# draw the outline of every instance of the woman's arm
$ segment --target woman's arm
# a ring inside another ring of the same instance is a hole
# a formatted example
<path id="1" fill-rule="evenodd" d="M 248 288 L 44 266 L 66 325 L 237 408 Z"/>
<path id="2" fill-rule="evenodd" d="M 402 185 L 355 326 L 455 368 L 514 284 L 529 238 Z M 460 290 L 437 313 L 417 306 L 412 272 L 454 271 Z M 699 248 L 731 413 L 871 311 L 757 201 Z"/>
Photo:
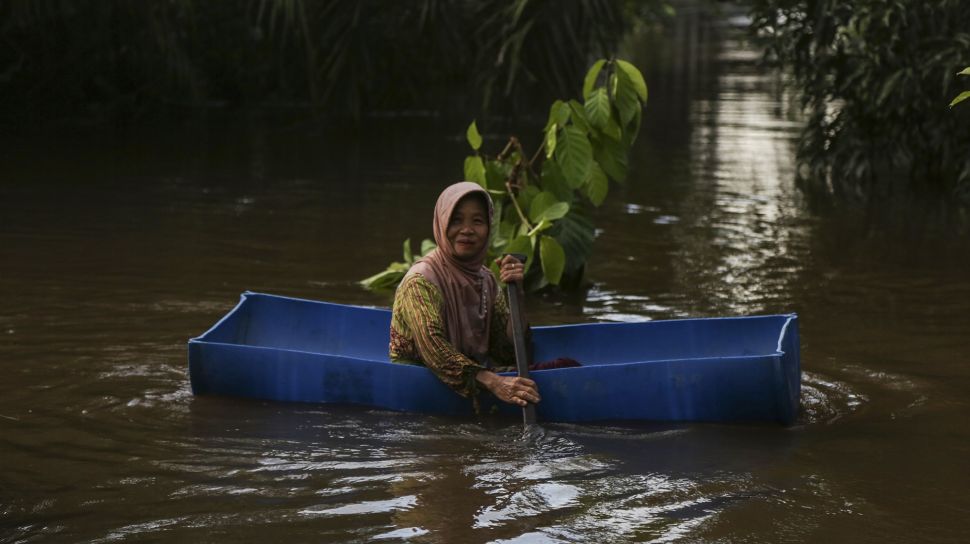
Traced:
<path id="1" fill-rule="evenodd" d="M 515 364 L 514 336 L 508 298 L 504 289 L 499 289 L 493 307 L 490 326 L 489 353 L 493 360 L 509 364 Z M 477 380 L 488 388 L 496 397 L 505 402 L 524 406 L 529 402 L 536 403 L 541 400 L 535 382 L 527 378 L 501 376 L 488 371 L 481 371 L 477 376 Z M 500 280 L 510 288 L 521 289 L 524 273 L 524 266 L 514 257 L 506 256 L 495 260 L 500 268 Z M 531 346 L 531 336 L 529 326 L 525 325 L 526 346 Z"/>
<path id="2" fill-rule="evenodd" d="M 420 275 L 416 274 L 406 278 L 397 289 L 394 302 L 392 324 L 405 330 L 399 332 L 413 339 L 414 345 L 421 362 L 434 372 L 440 380 L 464 397 L 472 397 L 477 392 L 478 384 L 475 378 L 485 368 L 458 351 L 446 338 L 442 313 L 443 298 L 438 288 Z"/>
<path id="3" fill-rule="evenodd" d="M 432 370 L 441 381 L 464 397 L 475 397 L 481 385 L 504 402 L 521 405 L 527 402 L 539 402 L 539 396 L 533 381 L 516 377 L 500 376 L 486 369 L 457 350 L 445 337 L 443 318 L 441 314 L 442 300 L 440 290 L 418 274 L 404 279 L 395 296 L 392 325 L 406 329 L 402 333 L 413 338 L 415 346 L 422 363 Z M 505 336 L 498 334 L 491 336 Z"/>
<path id="4" fill-rule="evenodd" d="M 530 379 L 513 376 L 502 376 L 488 370 L 482 370 L 477 373 L 476 380 L 490 391 L 499 399 L 507 403 L 525 406 L 528 402 L 537 403 L 541 400 L 535 382 Z"/>

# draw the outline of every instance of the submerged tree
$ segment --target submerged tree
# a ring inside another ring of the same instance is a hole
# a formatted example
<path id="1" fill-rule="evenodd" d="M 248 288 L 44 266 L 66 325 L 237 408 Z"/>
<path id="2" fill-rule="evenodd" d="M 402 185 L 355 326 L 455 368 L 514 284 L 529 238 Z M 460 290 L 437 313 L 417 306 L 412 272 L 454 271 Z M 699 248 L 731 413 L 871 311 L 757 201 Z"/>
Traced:
<path id="1" fill-rule="evenodd" d="M 893 184 L 903 179 L 924 189 L 933 189 L 970 201 L 970 125 L 947 110 L 947 101 L 958 92 L 954 76 L 970 56 L 970 3 L 963 0 L 940 0 L 932 2 L 901 2 L 897 0 L 862 0 L 852 3 L 835 0 L 753 0 L 753 26 L 767 47 L 767 59 L 789 70 L 810 118 L 799 145 L 800 183 L 810 191 L 865 200 L 892 191 Z"/>
<path id="2" fill-rule="evenodd" d="M 482 140 L 475 121 L 467 128 L 467 140 L 474 152 L 464 163 L 464 178 L 478 183 L 492 195 L 495 206 L 491 235 L 490 255 L 494 257 L 506 253 L 526 254 L 526 288 L 535 290 L 554 285 L 570 288 L 581 284 L 587 259 L 592 248 L 595 228 L 589 218 L 591 208 L 601 206 L 609 191 L 609 181 L 622 182 L 626 179 L 628 153 L 639 132 L 643 107 L 647 100 L 647 87 L 640 70 L 624 60 L 598 60 L 588 72 L 583 83 L 583 102 L 556 100 L 551 107 L 539 149 L 532 153 L 527 152 L 516 137 L 511 137 L 505 147 L 494 157 L 482 151 Z M 362 281 L 363 286 L 372 289 L 388 289 L 396 286 L 416 259 L 409 241 L 404 241 L 404 261 L 390 264 L 388 269 Z M 426 239 L 421 245 L 421 256 L 434 249 L 434 243 Z"/>

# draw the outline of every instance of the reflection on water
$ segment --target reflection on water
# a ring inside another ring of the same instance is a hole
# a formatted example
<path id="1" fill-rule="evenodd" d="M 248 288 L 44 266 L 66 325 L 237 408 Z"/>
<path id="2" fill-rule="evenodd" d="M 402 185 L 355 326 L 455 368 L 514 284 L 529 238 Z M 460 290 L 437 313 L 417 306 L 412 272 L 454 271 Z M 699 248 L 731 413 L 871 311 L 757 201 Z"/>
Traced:
<path id="1" fill-rule="evenodd" d="M 812 372 L 803 372 L 800 423 L 810 424 L 823 422 L 832 423 L 856 410 L 868 400 L 866 396 L 853 391 L 849 384 L 832 380 L 827 380 Z"/>
<path id="2" fill-rule="evenodd" d="M 184 342 L 209 327 L 247 289 L 364 305 L 388 305 L 389 295 L 364 292 L 354 282 L 396 258 L 402 238 L 427 238 L 432 205 L 443 181 L 455 179 L 466 151 L 461 135 L 465 122 L 402 119 L 363 129 L 363 137 L 258 122 L 140 132 L 104 139 L 71 138 L 4 146 L 0 193 L 0 480 L 0 542 L 226 541 L 453 542 L 961 541 L 968 501 L 970 441 L 966 387 L 970 378 L 970 252 L 965 241 L 938 236 L 896 236 L 848 217 L 809 214 L 791 183 L 796 124 L 783 115 L 786 99 L 774 77 L 758 72 L 746 43 L 689 9 L 678 27 L 682 41 L 657 50 L 676 60 L 669 71 L 647 69 L 652 99 L 627 185 L 617 186 L 596 218 L 598 235 L 585 294 L 529 298 L 528 317 L 536 324 L 588 321 L 632 321 L 710 315 L 797 312 L 800 317 L 803 363 L 802 412 L 795 426 L 672 424 L 545 425 L 526 434 L 510 419 L 461 420 L 382 412 L 357 407 L 286 405 L 190 395 Z"/>

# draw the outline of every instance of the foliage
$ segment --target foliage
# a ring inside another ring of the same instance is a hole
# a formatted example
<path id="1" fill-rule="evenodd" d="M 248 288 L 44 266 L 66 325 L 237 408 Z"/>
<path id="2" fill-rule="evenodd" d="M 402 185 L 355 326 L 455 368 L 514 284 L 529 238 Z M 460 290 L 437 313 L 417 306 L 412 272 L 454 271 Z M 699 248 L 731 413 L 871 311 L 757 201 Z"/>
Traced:
<path id="1" fill-rule="evenodd" d="M 950 102 L 950 107 L 952 107 L 969 98 L 970 98 L 970 91 L 963 91 Z M 970 67 L 966 67 L 960 72 L 956 75 L 970 76 Z"/>
<path id="2" fill-rule="evenodd" d="M 526 263 L 526 288 L 536 290 L 551 285 L 574 287 L 580 284 L 596 232 L 588 216 L 592 208 L 600 206 L 608 194 L 610 181 L 623 182 L 626 178 L 628 153 L 639 132 L 643 107 L 647 100 L 647 87 L 640 70 L 624 60 L 598 60 L 583 79 L 583 102 L 557 100 L 552 104 L 539 149 L 533 154 L 527 154 L 517 138 L 513 137 L 494 158 L 482 152 L 482 140 L 476 122 L 470 123 L 465 137 L 474 153 L 464 161 L 464 177 L 481 185 L 493 196 L 495 215 L 491 230 L 490 258 L 506 253 L 522 253 L 529 257 Z M 390 289 L 399 283 L 411 262 L 409 242 L 405 242 L 405 262 L 392 264 L 387 270 L 362 281 L 363 286 L 373 289 Z"/>
<path id="3" fill-rule="evenodd" d="M 903 2 L 899 0 L 862 0 L 852 3 L 833 0 L 752 0 L 753 27 L 767 47 L 767 59 L 792 70 L 794 86 L 802 93 L 802 103 L 810 117 L 799 147 L 801 185 L 811 192 L 865 200 L 890 192 L 899 179 L 925 189 L 935 188 L 945 194 L 970 195 L 970 157 L 965 153 L 970 143 L 969 125 L 948 114 L 944 101 L 955 94 L 954 69 L 970 57 L 970 3 L 963 0 L 940 0 L 932 2 Z"/>
<path id="4" fill-rule="evenodd" d="M 443 109 L 462 112 L 489 103 L 497 108 L 532 107 L 529 97 L 537 97 L 540 104 L 569 92 L 569 83 L 581 77 L 589 59 L 612 52 L 632 12 L 649 18 L 653 14 L 623 0 L 423 0 L 407 2 L 368 0 L 233 0 L 214 2 L 183 0 L 7 0 L 0 4 L 0 86 L 8 113 L 29 110 L 34 114 L 56 108 L 75 114 L 84 105 L 137 114 L 163 105 L 204 106 L 244 103 L 310 105 L 329 114 L 354 116 L 366 111 Z"/>

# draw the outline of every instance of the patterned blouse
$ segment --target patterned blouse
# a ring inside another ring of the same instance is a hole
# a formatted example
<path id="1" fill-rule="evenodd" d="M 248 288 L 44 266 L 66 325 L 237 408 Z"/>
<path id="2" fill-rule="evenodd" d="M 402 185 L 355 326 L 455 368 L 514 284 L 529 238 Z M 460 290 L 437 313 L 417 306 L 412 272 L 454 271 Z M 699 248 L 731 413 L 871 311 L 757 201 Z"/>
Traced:
<path id="1" fill-rule="evenodd" d="M 488 354 L 489 362 L 478 362 L 461 353 L 447 340 L 442 310 L 443 298 L 439 289 L 421 274 L 411 274 L 402 281 L 395 293 L 390 333 L 389 358 L 394 362 L 422 364 L 430 369 L 447 385 L 464 397 L 475 399 L 479 390 L 475 375 L 486 368 L 497 372 L 514 370 L 515 355 L 511 334 L 509 309 L 505 293 L 501 290 L 497 293 L 491 317 Z"/>

